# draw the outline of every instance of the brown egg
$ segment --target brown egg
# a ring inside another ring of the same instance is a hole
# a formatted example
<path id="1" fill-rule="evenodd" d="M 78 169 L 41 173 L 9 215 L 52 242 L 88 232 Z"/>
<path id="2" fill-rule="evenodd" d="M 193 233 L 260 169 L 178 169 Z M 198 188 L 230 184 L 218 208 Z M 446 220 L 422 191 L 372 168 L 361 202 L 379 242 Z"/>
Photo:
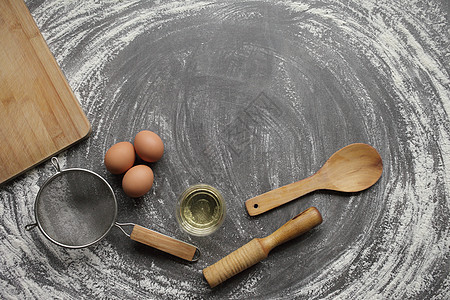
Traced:
<path id="1" fill-rule="evenodd" d="M 137 155 L 145 161 L 148 162 L 155 162 L 159 160 L 162 156 L 164 152 L 164 145 L 160 137 L 156 133 L 146 130 L 141 131 L 135 136 L 134 145 Z"/>
<path id="2" fill-rule="evenodd" d="M 135 151 L 133 145 L 129 142 L 119 142 L 110 147 L 106 153 L 104 159 L 104 163 L 107 169 L 113 174 L 121 174 L 125 172 L 132 167 L 135 161 Z"/>
<path id="3" fill-rule="evenodd" d="M 147 193 L 151 189 L 153 182 L 154 177 L 153 172 L 149 166 L 143 165 L 137 165 L 128 170 L 125 174 L 122 181 L 122 187 L 125 193 L 129 196 L 135 198 L 140 197 Z"/>

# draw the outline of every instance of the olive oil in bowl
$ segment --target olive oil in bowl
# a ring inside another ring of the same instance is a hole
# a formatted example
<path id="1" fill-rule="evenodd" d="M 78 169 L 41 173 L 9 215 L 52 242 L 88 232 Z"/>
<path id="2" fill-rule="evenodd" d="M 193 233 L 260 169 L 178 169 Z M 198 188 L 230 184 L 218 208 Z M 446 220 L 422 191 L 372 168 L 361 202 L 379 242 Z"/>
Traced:
<path id="1" fill-rule="evenodd" d="M 211 234 L 219 228 L 225 217 L 225 203 L 222 196 L 217 189 L 211 186 L 203 184 L 197 184 L 186 189 L 179 198 L 176 214 L 177 220 L 183 229 L 192 235 L 203 236 Z"/>

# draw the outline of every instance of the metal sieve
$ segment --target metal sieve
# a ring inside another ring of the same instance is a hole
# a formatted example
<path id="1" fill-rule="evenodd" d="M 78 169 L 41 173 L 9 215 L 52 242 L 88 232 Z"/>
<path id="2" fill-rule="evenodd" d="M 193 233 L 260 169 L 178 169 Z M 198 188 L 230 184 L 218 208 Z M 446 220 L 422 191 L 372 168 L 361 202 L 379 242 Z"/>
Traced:
<path id="1" fill-rule="evenodd" d="M 75 249 L 89 246 L 103 239 L 115 225 L 125 234 L 133 240 L 190 261 L 197 261 L 201 253 L 195 246 L 132 223 L 116 223 L 117 211 L 117 203 L 115 195 L 111 187 L 106 180 L 99 175 L 89 170 L 79 168 L 61 169 L 57 158 L 53 157 L 51 161 L 57 172 L 45 182 L 37 194 L 34 207 L 36 222 L 25 227 L 27 231 L 37 226 L 47 239 L 60 246 Z M 133 226 L 130 235 L 123 229 L 127 226 Z"/>

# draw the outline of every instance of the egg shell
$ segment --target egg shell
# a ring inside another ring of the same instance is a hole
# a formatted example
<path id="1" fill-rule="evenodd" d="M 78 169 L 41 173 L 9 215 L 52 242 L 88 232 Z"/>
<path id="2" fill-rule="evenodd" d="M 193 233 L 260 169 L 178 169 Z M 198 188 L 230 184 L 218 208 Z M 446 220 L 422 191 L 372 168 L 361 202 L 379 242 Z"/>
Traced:
<path id="1" fill-rule="evenodd" d="M 135 161 L 135 151 L 133 145 L 129 142 L 119 142 L 110 147 L 106 153 L 104 159 L 104 163 L 109 172 L 113 174 L 121 174 L 125 172 L 130 169 L 133 165 Z"/>
<path id="2" fill-rule="evenodd" d="M 153 184 L 154 176 L 153 172 L 149 166 L 143 165 L 137 165 L 128 170 L 125 174 L 122 181 L 122 187 L 125 193 L 130 197 L 136 198 L 142 196 L 148 192 L 151 188 Z"/>
<path id="3" fill-rule="evenodd" d="M 147 130 L 143 130 L 138 133 L 135 137 L 134 142 L 134 147 L 138 156 L 143 160 L 147 162 L 155 162 L 159 160 L 163 156 L 164 150 L 164 146 L 163 142 L 159 136 L 155 133 L 151 131 Z"/>

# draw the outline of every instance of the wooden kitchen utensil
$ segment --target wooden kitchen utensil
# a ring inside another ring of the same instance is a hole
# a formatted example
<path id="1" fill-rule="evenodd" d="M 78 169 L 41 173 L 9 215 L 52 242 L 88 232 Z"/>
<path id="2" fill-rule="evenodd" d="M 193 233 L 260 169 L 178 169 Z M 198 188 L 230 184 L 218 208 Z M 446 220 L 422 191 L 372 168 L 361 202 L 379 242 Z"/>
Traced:
<path id="1" fill-rule="evenodd" d="M 294 238 L 310 230 L 316 226 L 322 223 L 322 217 L 319 211 L 315 207 L 311 207 L 290 220 L 272 234 L 264 238 L 256 238 L 248 243 L 212 265 L 204 269 L 203 272 L 205 278 L 211 287 L 214 287 L 242 271 L 254 265 L 267 257 L 270 251 L 277 246 Z"/>
<path id="2" fill-rule="evenodd" d="M 79 104 L 57 64 L 26 6 L 22 0 L 1 0 L 0 5 L 0 138 L 1 142 L 0 153 L 0 184 L 12 178 L 70 146 L 74 143 L 88 136 L 91 130 L 90 125 Z"/>
<path id="3" fill-rule="evenodd" d="M 313 175 L 300 181 L 292 183 L 257 196 L 246 201 L 245 205 L 248 212 L 251 216 L 258 215 L 288 202 L 316 190 L 322 189 L 333 190 L 343 192 L 357 192 L 368 188 L 377 182 L 381 176 L 383 167 L 381 158 L 379 154 L 372 146 L 361 143 L 355 143 L 347 146 L 334 153 L 326 162 L 320 170 Z"/>

